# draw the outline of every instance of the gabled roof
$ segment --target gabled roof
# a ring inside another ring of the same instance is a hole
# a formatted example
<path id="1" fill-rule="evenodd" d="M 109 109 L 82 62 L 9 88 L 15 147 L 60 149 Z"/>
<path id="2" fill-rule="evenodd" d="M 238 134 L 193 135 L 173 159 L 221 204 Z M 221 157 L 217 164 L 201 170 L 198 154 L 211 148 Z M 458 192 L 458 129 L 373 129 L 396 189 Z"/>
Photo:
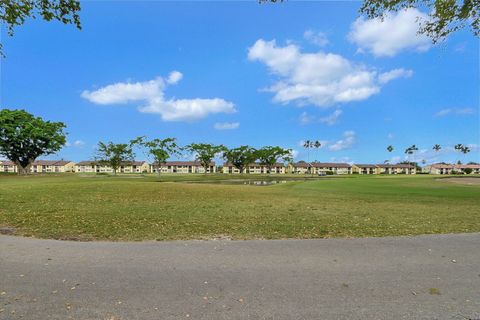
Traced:
<path id="1" fill-rule="evenodd" d="M 414 168 L 414 165 L 410 164 L 405 164 L 405 163 L 403 164 L 378 164 L 377 167 L 382 168 L 397 168 L 406 169 L 410 169 Z"/>
<path id="2" fill-rule="evenodd" d="M 321 168 L 325 167 L 342 168 L 350 168 L 351 166 L 350 164 L 346 163 L 327 163 L 315 162 L 311 164 L 314 167 Z"/>
<path id="3" fill-rule="evenodd" d="M 360 168 L 377 168 L 377 165 L 373 164 L 354 164 L 354 166 L 356 166 Z"/>
<path id="4" fill-rule="evenodd" d="M 79 166 L 102 165 L 108 166 L 108 164 L 101 164 L 100 161 L 90 160 L 85 160 L 87 161 L 82 161 L 77 163 L 76 165 Z M 122 161 L 121 166 L 140 166 L 146 163 L 146 161 L 130 161 L 128 162 L 123 162 Z"/>
<path id="5" fill-rule="evenodd" d="M 162 166 L 198 166 L 202 167 L 202 164 L 198 161 L 168 161 L 164 163 L 161 163 Z M 215 162 L 210 162 L 209 166 L 215 166 Z M 156 166 L 159 164 L 156 162 L 155 162 L 151 165 Z"/>

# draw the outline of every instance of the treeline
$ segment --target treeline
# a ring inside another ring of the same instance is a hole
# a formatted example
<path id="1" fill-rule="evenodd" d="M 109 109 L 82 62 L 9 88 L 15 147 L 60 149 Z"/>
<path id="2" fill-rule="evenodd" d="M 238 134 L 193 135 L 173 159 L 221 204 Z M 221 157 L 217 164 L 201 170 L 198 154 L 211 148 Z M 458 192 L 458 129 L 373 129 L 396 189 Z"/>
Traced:
<path id="1" fill-rule="evenodd" d="M 186 153 L 194 155 L 195 159 L 205 168 L 205 174 L 214 158 L 220 157 L 235 167 L 241 172 L 250 164 L 257 161 L 261 164 L 266 166 L 269 173 L 274 165 L 280 160 L 290 163 L 293 159 L 291 149 L 287 149 L 277 146 L 267 146 L 257 149 L 247 145 L 240 146 L 235 148 L 227 148 L 226 146 L 206 143 L 194 143 L 184 146 L 179 146 L 174 138 L 167 138 L 163 139 L 157 138 L 149 140 L 144 136 L 132 140 L 128 143 L 121 143 L 119 144 L 111 142 L 105 143 L 99 141 L 95 160 L 108 165 L 112 168 L 115 174 L 119 167 L 123 164 L 134 160 L 135 157 L 134 148 L 138 147 L 145 150 L 148 155 L 153 158 L 155 166 L 159 167 L 168 161 L 171 157 L 184 155 Z"/>
<path id="2" fill-rule="evenodd" d="M 195 155 L 195 159 L 204 167 L 206 172 L 209 165 L 215 157 L 221 157 L 243 172 L 243 169 L 251 163 L 257 161 L 266 166 L 270 172 L 275 163 L 281 159 L 286 162 L 292 161 L 292 150 L 276 146 L 268 146 L 257 149 L 246 145 L 230 149 L 225 146 L 205 143 L 194 143 L 184 146 L 179 146 L 174 138 L 167 138 L 163 139 L 157 138 L 152 139 L 142 136 L 125 143 L 99 142 L 97 148 L 95 156 L 96 161 L 111 166 L 115 174 L 122 163 L 133 161 L 135 157 L 134 148 L 144 149 L 153 159 L 158 167 L 170 158 L 187 153 Z M 2 109 L 0 113 L 0 154 L 13 162 L 18 166 L 20 174 L 28 174 L 33 163 L 38 157 L 57 153 L 66 143 L 65 123 L 46 121 L 23 110 L 16 110 Z"/>

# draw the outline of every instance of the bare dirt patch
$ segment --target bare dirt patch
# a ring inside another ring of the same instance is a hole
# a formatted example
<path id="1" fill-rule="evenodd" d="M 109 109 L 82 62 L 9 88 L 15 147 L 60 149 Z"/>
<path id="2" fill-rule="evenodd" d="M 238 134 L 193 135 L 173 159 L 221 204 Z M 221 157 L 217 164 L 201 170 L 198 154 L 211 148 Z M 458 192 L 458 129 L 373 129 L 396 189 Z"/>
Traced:
<path id="1" fill-rule="evenodd" d="M 480 178 L 466 177 L 467 178 L 456 177 L 454 178 L 448 178 L 436 179 L 439 181 L 448 182 L 457 184 L 468 185 L 480 185 Z"/>

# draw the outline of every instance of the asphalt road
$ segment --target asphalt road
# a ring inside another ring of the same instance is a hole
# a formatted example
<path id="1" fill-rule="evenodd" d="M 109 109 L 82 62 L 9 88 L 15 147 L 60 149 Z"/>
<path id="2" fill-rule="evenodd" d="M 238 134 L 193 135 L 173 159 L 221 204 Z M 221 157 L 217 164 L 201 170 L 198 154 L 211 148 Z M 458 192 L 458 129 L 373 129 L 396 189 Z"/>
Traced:
<path id="1" fill-rule="evenodd" d="M 480 319 L 480 234 L 465 234 L 388 238 L 305 240 L 252 241 L 194 241 L 123 243 L 93 242 L 68 242 L 0 236 L 0 319 L 104 319 L 113 320 L 156 319 L 442 319 Z"/>

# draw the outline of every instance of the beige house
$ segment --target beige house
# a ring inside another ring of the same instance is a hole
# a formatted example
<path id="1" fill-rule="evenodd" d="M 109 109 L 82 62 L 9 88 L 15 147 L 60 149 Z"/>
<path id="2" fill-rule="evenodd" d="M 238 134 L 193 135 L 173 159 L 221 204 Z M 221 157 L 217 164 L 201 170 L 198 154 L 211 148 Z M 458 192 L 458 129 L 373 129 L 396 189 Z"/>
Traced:
<path id="1" fill-rule="evenodd" d="M 334 174 L 351 174 L 352 166 L 347 163 L 325 163 L 315 162 L 311 164 L 313 173 L 316 174 L 322 174 L 320 173 L 326 174 L 327 172 L 331 172 Z"/>
<path id="2" fill-rule="evenodd" d="M 449 164 L 445 164 L 437 163 L 439 164 L 434 164 L 427 166 L 422 170 L 425 172 L 427 172 L 431 174 L 451 174 L 454 170 L 454 165 Z"/>
<path id="3" fill-rule="evenodd" d="M 352 167 L 352 173 L 363 174 L 376 174 L 378 173 L 377 169 L 378 169 L 377 165 L 371 164 L 353 164 Z"/>
<path id="4" fill-rule="evenodd" d="M 113 173 L 113 169 L 109 165 L 103 164 L 97 161 L 81 161 L 75 165 L 75 172 L 80 173 Z M 148 173 L 150 169 L 150 165 L 145 161 L 134 161 L 122 163 L 120 167 L 118 168 L 117 173 Z"/>
<path id="5" fill-rule="evenodd" d="M 196 161 L 173 161 L 167 162 L 161 164 L 159 167 L 157 163 L 150 164 L 150 172 L 157 173 L 160 171 L 160 173 L 205 173 L 205 169 L 200 162 Z M 215 163 L 212 161 L 207 169 L 207 173 L 216 173 L 217 171 Z"/>
<path id="6" fill-rule="evenodd" d="M 288 168 L 288 172 L 294 174 L 302 174 L 313 173 L 313 170 L 312 165 L 304 161 L 300 161 L 296 163 L 291 163 Z"/>
<path id="7" fill-rule="evenodd" d="M 284 163 L 276 163 L 271 167 L 270 172 L 268 166 L 257 163 L 252 163 L 245 168 L 242 173 L 255 174 L 286 174 L 286 169 Z M 238 174 L 241 172 L 236 167 L 229 163 L 225 163 L 222 169 L 222 173 L 227 174 Z"/>
<path id="8" fill-rule="evenodd" d="M 433 164 L 425 167 L 424 166 L 423 171 L 431 174 L 447 174 L 462 173 L 466 174 L 465 170 L 468 169 L 472 170 L 471 174 L 480 174 L 480 164 L 465 164 L 457 165 L 437 163 L 438 164 Z"/>
<path id="9" fill-rule="evenodd" d="M 59 160 L 37 160 L 33 162 L 29 172 L 36 173 L 57 173 L 74 172 L 75 168 L 75 163 L 71 161 Z M 18 168 L 16 164 L 11 161 L 0 161 L 0 172 L 18 172 Z"/>
<path id="10" fill-rule="evenodd" d="M 410 164 L 378 164 L 377 167 L 377 172 L 375 173 L 382 174 L 416 174 L 416 169 L 414 165 Z"/>
<path id="11" fill-rule="evenodd" d="M 480 174 L 480 164 L 464 164 L 462 165 L 455 165 L 455 171 L 459 172 L 464 173 L 466 174 L 465 169 L 471 169 L 471 174 Z"/>
<path id="12" fill-rule="evenodd" d="M 51 160 L 39 160 L 34 162 L 31 168 L 31 172 L 36 173 L 50 173 L 54 172 L 57 173 L 74 172 L 75 168 L 75 163 L 71 161 L 59 160 L 61 161 Z"/>
<path id="13" fill-rule="evenodd" d="M 12 161 L 7 160 L 3 160 L 1 161 L 0 162 L 0 172 L 10 173 L 14 173 L 18 172 L 18 170 L 17 165 L 12 162 Z"/>

